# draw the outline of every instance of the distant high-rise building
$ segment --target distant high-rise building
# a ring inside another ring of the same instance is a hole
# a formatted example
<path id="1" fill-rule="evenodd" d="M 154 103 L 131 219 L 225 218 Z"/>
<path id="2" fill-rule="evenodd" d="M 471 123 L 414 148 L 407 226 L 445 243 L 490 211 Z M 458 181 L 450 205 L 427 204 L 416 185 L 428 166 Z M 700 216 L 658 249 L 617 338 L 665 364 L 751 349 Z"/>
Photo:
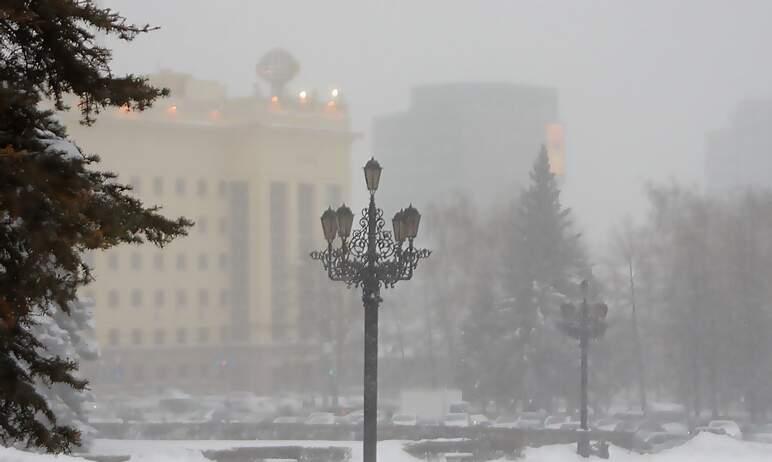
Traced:
<path id="1" fill-rule="evenodd" d="M 98 167 L 119 173 L 119 181 L 133 185 L 133 194 L 149 205 L 160 204 L 166 217 L 185 216 L 197 222 L 187 235 L 162 248 L 126 245 L 88 255 L 96 278 L 81 294 L 95 300 L 96 335 L 103 353 L 97 364 L 84 365 L 93 385 L 101 390 L 170 387 L 191 391 L 253 390 L 260 393 L 303 383 L 299 378 L 309 370 L 303 355 L 319 348 L 309 343 L 318 333 L 320 299 L 305 269 L 311 266 L 314 275 L 325 276 L 307 254 L 322 243 L 318 219 L 322 207 L 348 198 L 352 135 L 347 109 L 337 89 L 329 89 L 323 96 L 301 89 L 291 95 L 285 85 L 293 72 L 271 73 L 274 68 L 281 70 L 283 54 L 277 50 L 260 69 L 262 77 L 278 75 L 267 97 L 229 98 L 220 83 L 198 80 L 189 75 L 165 71 L 149 77 L 155 85 L 171 88 L 171 97 L 159 100 L 146 112 L 134 112 L 125 107 L 102 113 L 93 128 L 78 125 L 75 112 L 64 116 L 73 139 L 88 153 L 98 153 L 103 161 Z M 290 72 L 297 64 L 288 60 Z"/>
<path id="2" fill-rule="evenodd" d="M 708 134 L 706 142 L 705 167 L 707 190 L 712 193 L 730 193 L 746 188 L 772 188 L 772 115 L 772 100 L 754 100 L 740 103 L 731 116 L 729 126 Z"/>
<path id="3" fill-rule="evenodd" d="M 498 195 L 511 193 L 515 187 L 525 184 L 531 166 L 542 145 L 547 148 L 553 171 L 561 177 L 565 172 L 564 130 L 559 122 L 557 89 L 502 83 L 456 83 L 419 86 L 413 89 L 410 106 L 407 111 L 375 118 L 373 134 L 373 152 L 385 167 L 384 176 L 393 172 L 400 179 L 384 183 L 384 188 L 392 187 L 382 200 L 388 209 L 412 201 L 424 204 L 440 201 L 446 194 L 457 192 L 467 193 L 479 202 L 492 200 Z"/>

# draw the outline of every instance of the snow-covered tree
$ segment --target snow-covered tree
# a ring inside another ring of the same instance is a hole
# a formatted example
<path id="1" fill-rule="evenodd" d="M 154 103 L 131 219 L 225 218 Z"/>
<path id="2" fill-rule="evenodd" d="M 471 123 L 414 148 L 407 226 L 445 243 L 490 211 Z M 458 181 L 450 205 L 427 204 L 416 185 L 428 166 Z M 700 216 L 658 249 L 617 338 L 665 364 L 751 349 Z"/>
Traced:
<path id="1" fill-rule="evenodd" d="M 563 206 L 560 200 L 560 189 L 555 175 L 551 172 L 546 149 L 542 148 L 535 161 L 530 176 L 531 182 L 520 198 L 517 219 L 517 229 L 513 236 L 516 258 L 511 261 L 508 285 L 513 301 L 512 308 L 516 314 L 518 334 L 521 387 L 524 405 L 548 409 L 552 408 L 554 399 L 564 395 L 566 390 L 565 374 L 572 369 L 574 345 L 566 340 L 554 325 L 561 302 L 578 297 L 578 280 L 591 277 L 585 254 L 573 225 L 570 209 Z"/>
<path id="2" fill-rule="evenodd" d="M 162 246 L 183 233 L 191 223 L 184 219 L 169 220 L 131 196 L 129 187 L 116 182 L 116 175 L 93 169 L 98 157 L 84 155 L 68 139 L 64 127 L 55 119 L 54 113 L 40 108 L 41 100 L 52 101 L 57 110 L 66 110 L 65 97 L 71 94 L 86 124 L 93 123 L 95 114 L 105 107 L 120 106 L 139 111 L 167 92 L 150 86 L 145 79 L 133 76 L 114 77 L 110 69 L 111 51 L 96 44 L 95 34 L 100 32 L 128 42 L 151 27 L 133 25 L 111 10 L 100 8 L 88 0 L 40 0 L 36 1 L 7 1 L 0 3 L 0 443 L 24 445 L 58 453 L 68 451 L 82 440 L 79 429 L 60 420 L 39 385 L 84 391 L 88 383 L 77 375 L 77 359 L 48 352 L 37 326 L 47 318 L 72 314 L 78 288 L 91 281 L 91 271 L 81 258 L 86 250 L 109 248 L 118 244 L 149 242 Z"/>
<path id="3" fill-rule="evenodd" d="M 55 305 L 50 306 L 47 314 L 36 317 L 32 332 L 42 345 L 40 356 L 67 358 L 77 362 L 97 359 L 99 352 L 95 336 L 93 312 L 93 301 L 89 299 L 79 299 L 69 305 L 68 313 L 60 309 Z M 87 405 L 94 402 L 93 393 L 88 389 L 78 390 L 61 383 L 55 383 L 50 386 L 38 380 L 36 386 L 39 394 L 43 395 L 59 423 L 78 429 L 81 435 L 81 448 L 87 448 L 97 431 L 88 424 Z M 76 378 L 82 379 L 77 372 L 72 372 Z"/>
<path id="4" fill-rule="evenodd" d="M 550 169 L 547 153 L 543 148 L 534 162 L 529 187 L 508 207 L 497 208 L 482 240 L 484 247 L 495 249 L 476 268 L 485 268 L 484 273 L 467 271 L 466 276 L 477 289 L 468 291 L 473 295 L 462 328 L 461 381 L 467 394 L 479 401 L 495 400 L 502 406 L 517 406 L 551 409 L 556 404 L 555 399 L 561 397 L 574 401 L 576 350 L 574 343 L 557 330 L 555 323 L 561 303 L 569 298 L 574 302 L 579 295 L 577 282 L 584 277 L 589 277 L 588 265 L 578 235 L 573 229 L 570 210 L 561 205 L 559 184 Z"/>

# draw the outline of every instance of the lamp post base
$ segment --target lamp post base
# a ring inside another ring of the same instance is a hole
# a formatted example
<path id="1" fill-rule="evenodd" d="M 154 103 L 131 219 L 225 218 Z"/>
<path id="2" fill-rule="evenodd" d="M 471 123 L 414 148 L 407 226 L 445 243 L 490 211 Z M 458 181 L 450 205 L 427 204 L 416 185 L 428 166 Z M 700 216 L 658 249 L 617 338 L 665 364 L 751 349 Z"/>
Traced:
<path id="1" fill-rule="evenodd" d="M 582 431 L 578 433 L 577 448 L 577 454 L 585 458 L 589 458 L 591 451 L 589 433 Z"/>

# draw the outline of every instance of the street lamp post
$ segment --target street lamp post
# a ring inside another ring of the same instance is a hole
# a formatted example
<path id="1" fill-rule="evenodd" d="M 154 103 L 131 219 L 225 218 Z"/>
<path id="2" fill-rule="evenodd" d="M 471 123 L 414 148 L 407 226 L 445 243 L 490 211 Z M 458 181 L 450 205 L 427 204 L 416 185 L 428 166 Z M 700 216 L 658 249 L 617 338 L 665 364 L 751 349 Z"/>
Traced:
<path id="1" fill-rule="evenodd" d="M 605 332 L 607 326 L 606 319 L 608 308 L 605 303 L 588 304 L 587 299 L 588 282 L 584 280 L 580 285 L 582 293 L 582 303 L 579 311 L 572 303 L 566 303 L 561 306 L 561 318 L 558 324 L 562 331 L 571 337 L 579 340 L 581 355 L 580 402 L 580 417 L 581 433 L 577 443 L 577 453 L 583 457 L 589 457 L 591 451 L 589 439 L 588 412 L 588 353 L 590 340 L 600 338 Z"/>
<path id="2" fill-rule="evenodd" d="M 414 240 L 417 235 L 421 215 L 412 205 L 396 213 L 392 219 L 393 233 L 384 229 L 385 223 L 382 210 L 376 207 L 375 196 L 379 183 L 382 169 L 375 159 L 371 159 L 364 167 L 365 180 L 370 194 L 369 205 L 363 212 L 359 222 L 360 228 L 352 232 L 353 212 L 344 204 L 335 211 L 330 207 L 321 216 L 322 227 L 327 244 L 326 250 L 312 252 L 310 258 L 321 261 L 331 280 L 344 282 L 348 287 L 361 287 L 364 311 L 364 415 L 363 462 L 376 462 L 377 426 L 378 309 L 381 301 L 380 288 L 392 288 L 399 281 L 411 279 L 419 260 L 430 255 L 430 250 L 414 248 Z M 340 247 L 334 248 L 336 237 L 340 237 Z"/>

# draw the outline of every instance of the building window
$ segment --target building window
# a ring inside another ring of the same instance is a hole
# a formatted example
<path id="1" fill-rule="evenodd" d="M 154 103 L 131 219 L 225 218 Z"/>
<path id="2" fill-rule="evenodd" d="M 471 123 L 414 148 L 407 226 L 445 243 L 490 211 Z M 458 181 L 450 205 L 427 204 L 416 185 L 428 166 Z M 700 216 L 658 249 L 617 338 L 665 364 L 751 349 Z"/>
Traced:
<path id="1" fill-rule="evenodd" d="M 228 221 L 226 217 L 223 217 L 219 219 L 219 225 L 218 223 L 219 232 L 221 235 L 225 235 L 227 233 L 228 229 Z"/>
<path id="2" fill-rule="evenodd" d="M 133 252 L 131 255 L 131 268 L 134 270 L 141 270 L 142 266 L 142 255 L 138 252 Z"/>
<path id="3" fill-rule="evenodd" d="M 187 267 L 187 258 L 185 254 L 178 254 L 176 260 L 176 266 L 177 270 L 185 270 Z"/>
<path id="4" fill-rule="evenodd" d="M 208 343 L 209 339 L 209 329 L 205 327 L 200 327 L 198 330 L 198 343 L 204 344 Z"/>
<path id="5" fill-rule="evenodd" d="M 200 289 L 198 293 L 198 300 L 199 306 L 205 307 L 209 306 L 209 292 L 205 289 Z"/>
<path id="6" fill-rule="evenodd" d="M 207 193 L 207 184 L 206 180 L 202 179 L 199 179 L 197 183 L 197 194 L 200 196 L 205 196 Z"/>
<path id="7" fill-rule="evenodd" d="M 159 196 L 163 194 L 163 181 L 161 177 L 155 177 L 153 181 L 153 188 L 154 194 Z"/>
<path id="8" fill-rule="evenodd" d="M 132 340 L 132 344 L 135 345 L 141 345 L 143 340 L 142 335 L 142 331 L 139 329 L 133 329 L 131 334 Z"/>
<path id="9" fill-rule="evenodd" d="M 178 344 L 183 344 L 187 343 L 187 330 L 184 328 L 178 328 L 176 332 L 176 340 Z"/>
<path id="10" fill-rule="evenodd" d="M 132 189 L 132 191 L 136 194 L 140 194 L 140 178 L 135 176 L 132 176 L 130 180 L 130 185 Z"/>
<path id="11" fill-rule="evenodd" d="M 208 258 L 206 254 L 200 254 L 198 258 L 198 269 L 203 271 L 208 269 Z"/>
<path id="12" fill-rule="evenodd" d="M 230 295 L 228 290 L 226 289 L 222 289 L 220 293 L 219 305 L 224 307 L 229 305 L 230 301 Z"/>
<path id="13" fill-rule="evenodd" d="M 109 291 L 108 296 L 108 305 L 113 308 L 119 307 L 118 306 L 120 302 L 119 299 L 119 293 L 117 290 L 113 289 Z"/>
<path id="14" fill-rule="evenodd" d="M 187 364 L 179 364 L 178 367 L 178 378 L 186 378 L 188 374 L 188 368 Z"/>
<path id="15" fill-rule="evenodd" d="M 196 221 L 196 222 L 195 226 L 199 233 L 202 234 L 206 234 L 208 230 L 208 225 L 206 217 L 199 217 Z"/>
<path id="16" fill-rule="evenodd" d="M 219 255 L 219 266 L 221 270 L 227 270 L 228 268 L 228 264 L 229 262 L 227 253 L 223 253 Z"/>
<path id="17" fill-rule="evenodd" d="M 187 304 L 187 294 L 184 290 L 180 289 L 176 291 L 175 302 L 176 307 L 181 308 L 186 306 Z"/>
<path id="18" fill-rule="evenodd" d="M 134 307 L 138 307 L 142 305 L 142 291 L 139 289 L 133 289 L 131 293 L 131 305 Z"/>
<path id="19" fill-rule="evenodd" d="M 108 268 L 112 270 L 117 270 L 119 265 L 118 264 L 118 255 L 115 253 L 110 253 L 108 256 Z"/>
<path id="20" fill-rule="evenodd" d="M 165 303 L 165 291 L 161 289 L 157 289 L 155 293 L 154 298 L 154 303 L 156 307 L 162 307 Z"/>
<path id="21" fill-rule="evenodd" d="M 218 194 L 221 196 L 225 196 L 227 192 L 227 185 L 225 181 L 221 179 L 218 183 Z"/>
<path id="22" fill-rule="evenodd" d="M 154 341 L 155 345 L 163 345 L 165 342 L 165 331 L 162 329 L 156 329 L 154 332 Z"/>
<path id="23" fill-rule="evenodd" d="M 158 366 L 156 372 L 157 378 L 160 380 L 165 380 L 167 375 L 167 370 L 165 366 Z"/>
<path id="24" fill-rule="evenodd" d="M 185 180 L 182 178 L 177 178 L 175 182 L 175 190 L 176 194 L 180 195 L 184 195 L 185 194 L 186 186 Z"/>
<path id="25" fill-rule="evenodd" d="M 162 252 L 158 252 L 154 255 L 153 262 L 154 268 L 157 270 L 163 270 L 164 268 L 164 255 Z"/>
<path id="26" fill-rule="evenodd" d="M 120 345 L 119 344 L 120 340 L 120 334 L 118 329 L 110 329 L 108 333 L 108 339 L 109 345 L 114 346 Z"/>
<path id="27" fill-rule="evenodd" d="M 143 365 L 139 364 L 134 367 L 134 377 L 137 382 L 144 380 L 144 370 Z"/>

